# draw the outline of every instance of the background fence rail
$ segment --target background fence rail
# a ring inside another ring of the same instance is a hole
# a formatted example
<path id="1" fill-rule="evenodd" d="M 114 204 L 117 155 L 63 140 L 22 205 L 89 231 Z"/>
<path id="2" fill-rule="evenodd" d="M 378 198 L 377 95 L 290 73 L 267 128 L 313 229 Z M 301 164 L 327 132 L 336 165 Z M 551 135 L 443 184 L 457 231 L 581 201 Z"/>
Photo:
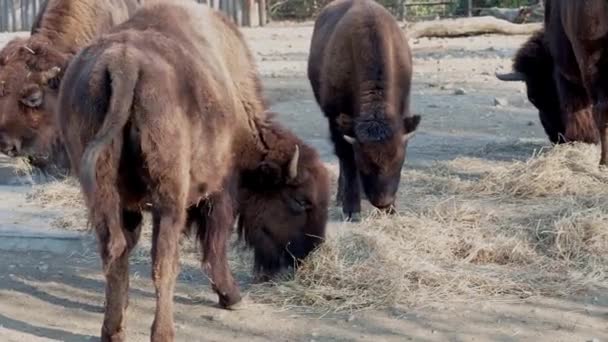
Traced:
<path id="1" fill-rule="evenodd" d="M 241 26 L 263 26 L 270 20 L 310 20 L 329 0 L 192 0 L 225 12 L 236 23 Z M 438 17 L 470 16 L 474 14 L 476 9 L 498 6 L 503 7 L 516 7 L 538 3 L 543 0 L 376 0 L 381 3 L 400 20 L 417 20 Z M 44 0 L 0 0 L 0 32 L 29 31 Z"/>

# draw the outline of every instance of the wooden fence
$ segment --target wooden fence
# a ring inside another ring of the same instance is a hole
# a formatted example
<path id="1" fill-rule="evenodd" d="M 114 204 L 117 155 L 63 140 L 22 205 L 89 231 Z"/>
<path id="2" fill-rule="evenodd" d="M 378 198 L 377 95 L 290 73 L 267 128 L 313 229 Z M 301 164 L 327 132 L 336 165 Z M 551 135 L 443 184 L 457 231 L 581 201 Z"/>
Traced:
<path id="1" fill-rule="evenodd" d="M 224 12 L 236 23 L 240 26 L 263 26 L 268 22 L 271 12 L 279 20 L 285 16 L 291 19 L 310 19 L 322 4 L 329 0 L 193 0 Z M 382 3 L 386 2 L 385 6 L 400 20 L 418 20 L 436 17 L 471 16 L 479 9 L 474 6 L 482 1 L 466 0 L 377 0 Z M 0 32 L 13 31 L 29 31 L 42 4 L 45 0 L 0 0 Z M 290 11 L 276 11 L 283 6 L 302 6 L 309 9 L 298 15 L 289 14 Z M 532 0 L 512 0 L 512 6 L 528 5 Z"/>
<path id="2" fill-rule="evenodd" d="M 234 22 L 241 26 L 264 26 L 268 21 L 266 0 L 192 0 L 194 1 L 205 4 L 215 9 L 220 10 L 227 14 Z M 0 32 L 4 32 L 29 31 L 41 6 L 47 0 L 0 0 Z"/>

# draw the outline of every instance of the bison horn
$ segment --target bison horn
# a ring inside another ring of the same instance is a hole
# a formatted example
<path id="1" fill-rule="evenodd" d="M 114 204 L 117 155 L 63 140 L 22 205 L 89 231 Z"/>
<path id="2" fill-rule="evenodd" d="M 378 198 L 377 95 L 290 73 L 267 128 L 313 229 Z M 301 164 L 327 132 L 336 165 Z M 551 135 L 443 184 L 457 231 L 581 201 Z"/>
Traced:
<path id="1" fill-rule="evenodd" d="M 31 47 L 26 46 L 22 46 L 22 48 L 31 54 L 34 55 L 36 54 L 35 51 L 30 48 Z"/>
<path id="2" fill-rule="evenodd" d="M 352 145 L 353 144 L 356 142 L 356 139 L 352 137 L 347 135 L 343 135 L 343 137 L 348 143 Z"/>
<path id="3" fill-rule="evenodd" d="M 494 73 L 499 80 L 504 81 L 523 81 L 525 80 L 525 76 L 523 73 L 519 72 L 513 72 L 509 73 L 502 74 L 498 73 Z"/>
<path id="4" fill-rule="evenodd" d="M 290 179 L 294 179 L 296 178 L 298 173 L 299 153 L 299 146 L 295 144 L 295 151 L 289 164 L 289 177 Z"/>
<path id="5" fill-rule="evenodd" d="M 405 143 L 415 136 L 416 132 L 417 131 L 414 131 L 407 133 L 402 136 L 402 143 Z"/>
<path id="6" fill-rule="evenodd" d="M 43 84 L 46 84 L 49 80 L 54 78 L 58 75 L 61 70 L 62 69 L 56 66 L 44 72 L 43 73 L 41 79 Z"/>

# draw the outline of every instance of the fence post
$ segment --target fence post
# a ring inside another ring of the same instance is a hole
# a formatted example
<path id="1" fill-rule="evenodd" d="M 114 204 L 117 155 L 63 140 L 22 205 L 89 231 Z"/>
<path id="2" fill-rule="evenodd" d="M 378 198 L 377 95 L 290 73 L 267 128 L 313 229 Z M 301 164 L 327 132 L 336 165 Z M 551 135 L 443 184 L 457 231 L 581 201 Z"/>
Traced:
<path id="1" fill-rule="evenodd" d="M 15 32 L 18 30 L 17 24 L 17 20 L 16 11 L 14 0 L 9 0 L 10 9 L 12 21 L 12 31 Z"/>
<path id="2" fill-rule="evenodd" d="M 259 26 L 265 26 L 265 25 L 267 21 L 266 2 L 266 0 L 258 0 L 259 4 L 258 8 L 259 10 Z"/>
<path id="3" fill-rule="evenodd" d="M 466 0 L 466 14 L 469 18 L 470 17 L 472 16 L 472 9 L 473 5 L 472 4 L 472 0 Z"/>
<path id="4" fill-rule="evenodd" d="M 245 26 L 249 27 L 253 26 L 254 18 L 254 0 L 244 0 L 243 9 L 243 26 Z"/>

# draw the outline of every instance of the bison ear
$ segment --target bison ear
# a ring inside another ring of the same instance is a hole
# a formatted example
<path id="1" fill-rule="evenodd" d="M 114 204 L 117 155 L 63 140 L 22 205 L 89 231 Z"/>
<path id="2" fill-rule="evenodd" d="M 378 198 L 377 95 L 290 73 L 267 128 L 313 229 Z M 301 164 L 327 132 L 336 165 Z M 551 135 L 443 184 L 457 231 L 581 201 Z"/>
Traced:
<path id="1" fill-rule="evenodd" d="M 406 134 L 414 132 L 418 127 L 421 121 L 421 119 L 420 115 L 414 115 L 410 117 L 405 117 L 403 123 L 404 127 L 404 131 Z"/>
<path id="2" fill-rule="evenodd" d="M 404 118 L 404 129 L 405 133 L 402 137 L 402 143 L 405 143 L 404 144 L 412 138 L 413 138 L 416 133 L 416 130 L 422 118 L 418 115 L 412 115 L 414 116 Z"/>
<path id="3" fill-rule="evenodd" d="M 41 88 L 37 86 L 32 86 L 23 91 L 20 100 L 21 103 L 28 107 L 33 108 L 37 108 L 41 106 L 43 102 L 43 97 L 44 95 Z"/>

